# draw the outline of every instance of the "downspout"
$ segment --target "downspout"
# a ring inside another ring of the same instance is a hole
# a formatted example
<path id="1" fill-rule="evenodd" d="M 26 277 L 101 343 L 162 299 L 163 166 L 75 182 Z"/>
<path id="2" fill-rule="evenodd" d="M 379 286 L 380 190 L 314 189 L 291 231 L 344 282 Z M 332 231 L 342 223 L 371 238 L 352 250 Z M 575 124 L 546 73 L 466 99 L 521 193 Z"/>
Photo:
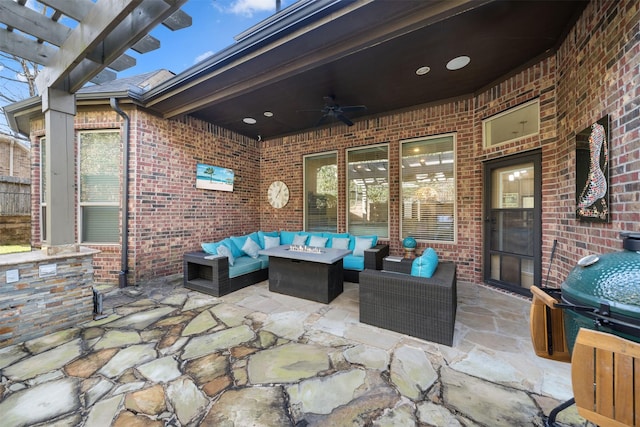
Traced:
<path id="1" fill-rule="evenodd" d="M 123 170 L 122 207 L 122 229 L 121 270 L 119 274 L 119 287 L 123 288 L 127 286 L 128 263 L 128 215 L 129 211 L 128 206 L 129 160 L 129 149 L 130 141 L 129 126 L 130 120 L 127 114 L 119 108 L 116 97 L 110 97 L 110 104 L 112 109 L 118 113 L 124 120 L 124 129 L 125 139 L 123 153 Z"/>

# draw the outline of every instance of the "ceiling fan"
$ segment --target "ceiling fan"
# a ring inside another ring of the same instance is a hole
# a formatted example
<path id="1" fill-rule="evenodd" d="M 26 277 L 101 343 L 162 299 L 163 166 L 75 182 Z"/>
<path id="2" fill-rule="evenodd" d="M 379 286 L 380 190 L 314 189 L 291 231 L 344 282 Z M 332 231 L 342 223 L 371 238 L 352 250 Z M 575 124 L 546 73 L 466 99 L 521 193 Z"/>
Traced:
<path id="1" fill-rule="evenodd" d="M 349 126 L 353 126 L 353 122 L 344 115 L 347 113 L 357 111 L 366 110 L 366 106 L 362 105 L 341 106 L 335 102 L 335 96 L 324 96 L 325 105 L 320 111 L 322 115 L 315 126 L 318 126 L 328 119 L 337 119 Z"/>

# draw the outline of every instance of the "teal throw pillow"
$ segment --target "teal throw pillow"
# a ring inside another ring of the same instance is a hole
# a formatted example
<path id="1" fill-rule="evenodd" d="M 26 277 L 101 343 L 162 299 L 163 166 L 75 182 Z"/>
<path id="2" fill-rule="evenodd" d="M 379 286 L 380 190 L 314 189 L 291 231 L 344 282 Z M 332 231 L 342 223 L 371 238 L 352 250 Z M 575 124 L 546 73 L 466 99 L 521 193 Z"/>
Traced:
<path id="1" fill-rule="evenodd" d="M 202 243 L 201 246 L 204 252 L 214 255 L 217 255 L 217 248 L 223 243 L 221 242 L 205 242 L 207 243 Z"/>
<path id="2" fill-rule="evenodd" d="M 427 248 L 420 257 L 418 257 L 414 260 L 412 264 L 411 275 L 414 276 L 429 278 L 433 276 L 439 262 L 437 252 L 432 248 Z"/>
<path id="3" fill-rule="evenodd" d="M 244 255 L 244 252 L 235 244 L 231 238 L 225 238 L 222 242 L 223 245 L 229 248 L 234 258 L 236 258 L 240 257 Z"/>
<path id="4" fill-rule="evenodd" d="M 280 234 L 280 244 L 284 245 L 289 244 L 293 244 L 293 240 L 296 235 L 298 235 L 298 232 L 285 231 L 281 231 Z"/>
<path id="5" fill-rule="evenodd" d="M 246 254 L 252 258 L 257 258 L 259 255 L 260 246 L 253 239 L 249 238 L 247 238 L 242 248 L 242 249 Z"/>
<path id="6" fill-rule="evenodd" d="M 314 247 L 325 247 L 328 240 L 328 238 L 324 237 L 314 236 L 316 235 L 311 235 L 309 239 L 309 246 Z"/>
<path id="7" fill-rule="evenodd" d="M 221 256 L 227 256 L 229 265 L 232 266 L 234 265 L 235 259 L 230 248 L 224 245 L 220 245 L 217 249 L 217 254 Z"/>
<path id="8" fill-rule="evenodd" d="M 369 249 L 374 246 L 373 245 L 373 238 L 357 237 L 355 239 L 355 245 L 353 251 L 353 255 L 355 256 L 359 256 L 364 257 L 364 250 Z"/>

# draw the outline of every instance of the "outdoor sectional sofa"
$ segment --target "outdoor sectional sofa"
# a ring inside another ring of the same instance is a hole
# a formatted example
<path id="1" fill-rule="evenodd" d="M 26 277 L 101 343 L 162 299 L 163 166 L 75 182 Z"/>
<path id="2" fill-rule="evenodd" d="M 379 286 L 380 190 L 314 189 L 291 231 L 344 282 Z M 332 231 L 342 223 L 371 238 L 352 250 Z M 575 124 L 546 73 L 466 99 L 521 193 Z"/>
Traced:
<path id="1" fill-rule="evenodd" d="M 273 245 L 274 239 L 281 245 L 301 244 L 303 237 L 305 245 L 317 246 L 324 243 L 325 247 L 337 247 L 344 244 L 354 252 L 343 259 L 343 280 L 350 282 L 359 282 L 360 272 L 366 269 L 381 270 L 384 257 L 389 256 L 389 245 L 377 243 L 377 236 L 354 236 L 347 233 L 334 233 L 277 231 L 269 232 L 258 231 L 250 234 L 238 237 L 233 236 L 220 241 L 202 244 L 203 251 L 187 253 L 184 257 L 184 287 L 216 296 L 222 296 L 248 286 L 268 279 L 269 257 L 252 252 L 256 247 L 253 243 L 260 249 Z M 366 244 L 369 239 L 370 248 L 362 250 L 362 244 Z M 227 246 L 223 251 L 219 249 L 220 245 Z M 251 252 L 255 257 L 250 256 L 245 250 Z M 219 252 L 228 254 L 219 256 Z M 229 265 L 232 258 L 234 265 Z M 247 238 L 253 241 L 247 243 Z M 231 256 L 226 252 L 228 248 Z"/>

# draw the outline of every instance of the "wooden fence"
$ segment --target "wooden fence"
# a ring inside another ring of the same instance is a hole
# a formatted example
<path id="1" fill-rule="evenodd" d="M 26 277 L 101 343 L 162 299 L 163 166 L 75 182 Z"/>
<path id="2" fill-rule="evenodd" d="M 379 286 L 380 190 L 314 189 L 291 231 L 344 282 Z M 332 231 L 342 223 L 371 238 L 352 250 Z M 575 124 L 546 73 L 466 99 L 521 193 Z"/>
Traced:
<path id="1" fill-rule="evenodd" d="M 2 176 L 0 179 L 0 215 L 16 216 L 23 215 L 30 216 L 31 210 L 31 187 L 30 180 L 25 178 L 21 178 Z"/>

